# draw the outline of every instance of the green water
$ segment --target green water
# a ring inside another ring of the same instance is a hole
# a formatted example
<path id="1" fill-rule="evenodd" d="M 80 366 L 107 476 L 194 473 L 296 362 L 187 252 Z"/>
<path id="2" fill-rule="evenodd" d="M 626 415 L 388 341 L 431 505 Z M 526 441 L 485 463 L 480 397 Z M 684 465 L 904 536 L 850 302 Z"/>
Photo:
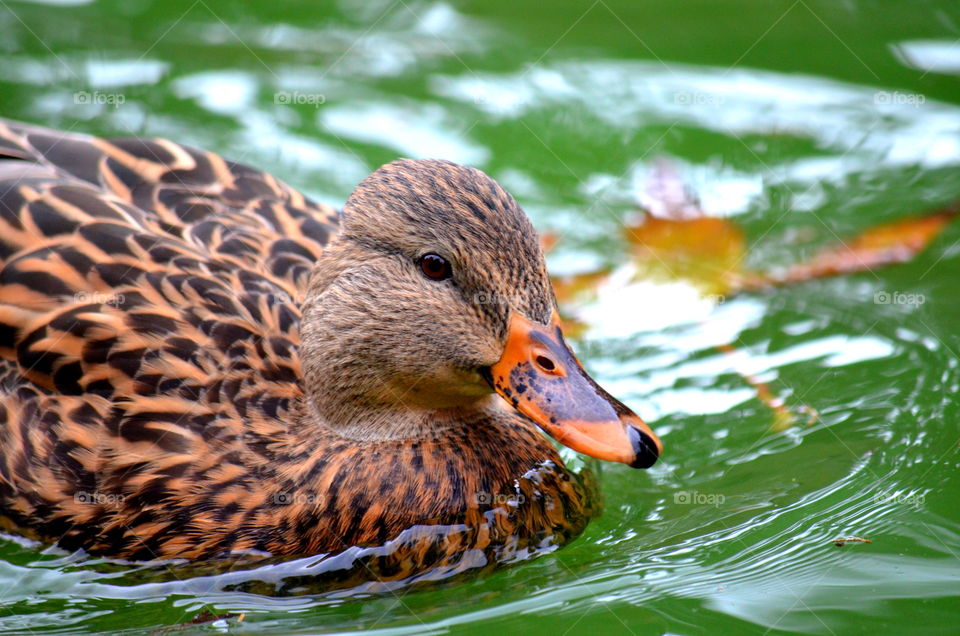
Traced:
<path id="1" fill-rule="evenodd" d="M 0 540 L 0 630 L 147 630 L 189 621 L 202 609 L 245 614 L 219 627 L 265 634 L 346 631 L 497 633 L 956 633 L 960 602 L 958 438 L 960 222 L 909 264 L 715 302 L 681 283 L 632 282 L 620 222 L 636 208 L 652 158 L 669 157 L 711 214 L 728 217 L 747 232 L 749 267 L 782 267 L 841 237 L 960 198 L 960 8 L 954 0 L 899 2 L 856 0 L 605 0 L 561 3 L 380 1 L 327 7 L 318 1 L 0 1 L 0 115 L 56 127 L 105 135 L 168 136 L 268 170 L 326 202 L 340 203 L 367 172 L 399 155 L 443 157 L 481 167 L 512 191 L 540 228 L 562 236 L 549 264 L 559 274 L 613 266 L 615 282 L 573 311 L 589 325 L 576 347 L 597 379 L 651 422 L 667 446 L 660 464 L 646 472 L 613 465 L 599 467 L 606 512 L 573 545 L 513 567 L 447 584 L 278 598 L 223 590 L 189 577 L 173 595 L 151 584 L 116 584 L 124 569 Z M 796 427 L 771 433 L 772 415 L 741 374 L 760 378 L 799 415 Z M 866 537 L 873 542 L 836 547 L 833 538 Z M 815 408 L 820 417 L 807 426 L 802 406 Z M 725 343 L 737 347 L 733 358 L 716 352 Z"/>

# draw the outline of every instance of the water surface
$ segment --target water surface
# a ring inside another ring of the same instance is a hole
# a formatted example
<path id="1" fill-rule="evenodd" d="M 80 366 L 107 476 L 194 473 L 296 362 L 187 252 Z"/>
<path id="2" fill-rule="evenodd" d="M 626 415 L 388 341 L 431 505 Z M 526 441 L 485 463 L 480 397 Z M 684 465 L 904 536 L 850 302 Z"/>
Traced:
<path id="1" fill-rule="evenodd" d="M 245 616 L 214 624 L 259 633 L 350 631 L 488 633 L 498 630 L 586 633 L 955 632 L 960 592 L 957 411 L 960 227 L 953 226 L 909 264 L 738 297 L 708 296 L 688 283 L 636 279 L 622 227 L 644 199 L 653 159 L 667 156 L 710 214 L 735 222 L 747 234 L 747 267 L 780 268 L 876 224 L 910 216 L 960 198 L 960 9 L 949 0 L 904 3 L 719 0 L 569 3 L 382 1 L 366 3 L 154 1 L 9 1 L 0 4 L 0 115 L 94 134 L 167 136 L 265 169 L 323 201 L 340 204 L 363 175 L 395 157 L 441 157 L 481 167 L 512 191 L 540 228 L 560 238 L 549 264 L 560 275 L 610 268 L 613 278 L 569 311 L 587 326 L 575 345 L 594 376 L 652 424 L 666 444 L 663 460 L 650 472 L 597 464 L 606 510 L 575 543 L 510 568 L 450 582 L 279 597 L 226 589 L 225 579 L 174 569 L 175 594 L 138 571 L 7 539 L 0 543 L 0 630 L 157 628 L 189 621 L 202 609 Z M 773 431 L 774 415 L 744 376 L 763 381 L 797 418 L 787 430 Z M 873 541 L 837 547 L 832 540 L 853 535 Z"/>

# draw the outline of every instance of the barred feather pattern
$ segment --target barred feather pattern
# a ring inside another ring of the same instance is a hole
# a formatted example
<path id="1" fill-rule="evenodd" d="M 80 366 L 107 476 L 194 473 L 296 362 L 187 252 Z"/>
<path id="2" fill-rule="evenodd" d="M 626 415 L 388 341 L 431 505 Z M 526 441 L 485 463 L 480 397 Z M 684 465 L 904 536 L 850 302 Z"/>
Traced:
<path id="1" fill-rule="evenodd" d="M 291 404 L 301 395 L 298 349 L 299 298 L 313 263 L 337 226 L 337 211 L 314 202 L 266 174 L 208 153 L 163 140 L 104 140 L 0 122 L 0 156 L 13 158 L 0 168 L 0 350 L 3 360 L 0 411 L 0 476 L 14 516 L 31 525 L 45 519 L 44 535 L 60 537 L 63 544 L 90 547 L 90 541 L 136 545 L 135 535 L 152 536 L 157 512 L 175 490 L 192 488 L 181 480 L 203 474 L 203 482 L 222 485 L 267 461 L 242 440 L 251 434 L 263 448 L 284 431 Z M 84 535 L 84 525 L 110 512 L 120 498 L 139 513 L 121 524 L 97 523 L 97 539 Z"/>

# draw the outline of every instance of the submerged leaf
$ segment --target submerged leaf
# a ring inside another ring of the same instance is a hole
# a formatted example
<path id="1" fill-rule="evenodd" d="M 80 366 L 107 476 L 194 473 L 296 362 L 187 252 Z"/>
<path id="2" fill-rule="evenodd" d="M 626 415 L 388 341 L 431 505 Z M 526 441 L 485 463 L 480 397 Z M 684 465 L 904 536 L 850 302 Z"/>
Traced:
<path id="1" fill-rule="evenodd" d="M 741 290 L 749 290 L 768 286 L 794 283 L 841 274 L 860 272 L 887 265 L 907 262 L 921 251 L 946 228 L 950 221 L 960 213 L 960 205 L 955 204 L 927 215 L 901 220 L 871 228 L 851 240 L 824 248 L 807 261 L 793 265 L 784 272 L 756 276 L 744 280 Z"/>
<path id="2" fill-rule="evenodd" d="M 641 276 L 667 281 L 686 280 L 706 294 L 726 294 L 734 290 L 742 277 L 740 267 L 745 255 L 746 244 L 742 231 L 726 219 L 705 217 L 682 219 L 671 219 L 647 217 L 640 226 L 626 227 L 626 234 Z"/>
<path id="3" fill-rule="evenodd" d="M 694 285 L 706 295 L 723 295 L 733 290 L 741 277 L 739 271 L 745 255 L 746 243 L 741 229 L 726 219 L 709 216 L 702 208 L 696 194 L 685 184 L 672 163 L 662 158 L 654 163 L 646 188 L 639 196 L 643 212 L 636 221 L 625 226 L 624 234 L 638 269 L 638 277 L 670 282 L 684 280 Z"/>
<path id="4" fill-rule="evenodd" d="M 747 251 L 745 235 L 736 224 L 726 219 L 708 216 L 669 162 L 661 160 L 655 165 L 645 192 L 640 195 L 643 210 L 636 220 L 624 226 L 624 234 L 636 272 L 634 279 L 650 279 L 667 283 L 684 281 L 695 287 L 705 296 L 726 297 L 733 294 L 842 274 L 869 270 L 875 267 L 908 261 L 925 248 L 960 212 L 960 202 L 926 215 L 885 224 L 869 229 L 849 240 L 830 245 L 813 256 L 780 272 L 762 273 L 745 270 L 743 266 Z M 569 316 L 564 306 L 591 300 L 601 285 L 611 280 L 611 272 L 603 270 L 553 278 L 553 282 L 565 329 L 575 337 L 586 329 L 587 325 Z M 798 413 L 806 415 L 806 424 L 811 426 L 819 417 L 814 407 L 802 404 L 792 408 L 765 383 L 748 374 L 737 372 L 756 392 L 757 399 L 769 408 L 773 416 L 772 430 L 778 433 L 795 425 Z M 557 235 L 547 234 L 542 239 L 544 250 L 550 252 L 557 244 Z M 725 354 L 735 354 L 733 345 L 716 347 Z"/>

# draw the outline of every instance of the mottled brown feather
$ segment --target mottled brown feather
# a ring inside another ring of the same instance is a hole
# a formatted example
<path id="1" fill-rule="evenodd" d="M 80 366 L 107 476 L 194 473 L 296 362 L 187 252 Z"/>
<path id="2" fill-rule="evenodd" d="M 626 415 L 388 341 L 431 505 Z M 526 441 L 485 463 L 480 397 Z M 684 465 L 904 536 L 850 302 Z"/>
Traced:
<path id="1" fill-rule="evenodd" d="M 503 407 L 465 413 L 455 428 L 423 429 L 418 435 L 360 442 L 324 426 L 310 426 L 309 386 L 318 394 L 343 390 L 323 364 L 301 367 L 301 313 L 306 297 L 319 298 L 338 273 L 332 259 L 314 270 L 340 223 L 338 214 L 264 173 L 167 140 L 103 140 L 0 120 L 0 510 L 5 525 L 72 549 L 133 559 L 214 557 L 238 550 L 258 550 L 284 555 L 320 553 L 353 545 L 380 545 L 418 524 L 457 524 L 464 536 L 425 534 L 409 543 L 392 576 L 447 562 L 463 550 L 518 538 L 528 542 L 577 534 L 587 513 L 582 488 L 567 475 L 552 447 L 526 419 Z M 348 201 L 346 221 L 367 241 L 386 245 L 398 227 L 417 225 L 414 208 L 460 206 L 475 218 L 439 217 L 425 232 L 445 242 L 457 263 L 514 272 L 502 285 L 515 291 L 518 303 L 533 318 L 549 317 L 554 302 L 531 227 L 509 196 L 477 172 L 430 161 L 418 166 L 391 164 L 374 175 Z M 484 321 L 494 339 L 504 337 L 505 307 L 473 303 L 469 320 Z M 516 509 L 485 505 L 476 493 L 520 493 L 527 502 Z M 492 233 L 505 239 L 494 253 L 476 242 Z M 414 338 L 396 355 L 423 356 Z M 470 338 L 469 329 L 451 322 L 452 337 Z M 379 336 L 373 331 L 357 330 L 355 345 Z M 347 256 L 360 247 L 341 240 L 337 249 Z M 349 215 L 350 207 L 366 206 L 368 214 Z M 332 345 L 315 333 L 315 348 Z M 349 364 L 326 351 L 321 357 Z M 405 316 L 401 305 L 390 315 Z"/>

